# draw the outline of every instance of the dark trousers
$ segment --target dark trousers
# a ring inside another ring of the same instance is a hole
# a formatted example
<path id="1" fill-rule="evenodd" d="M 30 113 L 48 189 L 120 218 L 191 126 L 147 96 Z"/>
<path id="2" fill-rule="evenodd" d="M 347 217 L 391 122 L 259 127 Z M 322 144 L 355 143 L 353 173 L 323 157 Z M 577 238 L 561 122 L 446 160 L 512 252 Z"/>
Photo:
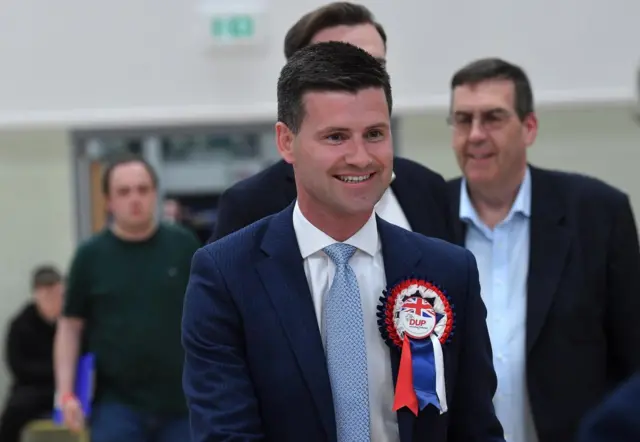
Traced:
<path id="1" fill-rule="evenodd" d="M 0 418 L 0 442 L 19 442 L 21 433 L 26 424 L 33 420 L 45 418 L 50 418 L 52 414 L 54 395 L 51 388 L 36 386 L 17 386 L 12 389 L 9 396 L 2 414 Z"/>
<path id="2" fill-rule="evenodd" d="M 137 410 L 121 403 L 98 401 L 93 407 L 91 419 L 91 442 L 190 442 L 190 429 L 187 415 L 164 415 Z"/>

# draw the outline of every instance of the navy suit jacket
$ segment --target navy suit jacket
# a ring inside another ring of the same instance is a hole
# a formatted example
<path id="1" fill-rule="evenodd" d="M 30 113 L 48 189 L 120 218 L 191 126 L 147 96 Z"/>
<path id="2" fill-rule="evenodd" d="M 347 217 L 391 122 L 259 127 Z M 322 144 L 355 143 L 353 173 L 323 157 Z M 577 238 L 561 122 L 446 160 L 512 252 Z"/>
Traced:
<path id="1" fill-rule="evenodd" d="M 640 372 L 620 387 L 600 406 L 588 415 L 581 428 L 578 440 L 580 442 L 640 442 Z"/>
<path id="2" fill-rule="evenodd" d="M 183 326 L 183 343 L 186 353 L 183 382 L 189 409 L 193 442 L 236 441 L 311 442 L 336 442 L 336 428 L 330 383 L 322 341 L 292 221 L 293 204 L 281 212 L 259 221 L 198 250 L 194 256 L 184 307 Z M 377 217 L 387 281 L 392 283 L 411 276 L 426 277 L 447 290 L 455 309 L 455 334 L 443 350 L 449 411 L 442 415 L 431 405 L 415 416 L 405 408 L 397 413 L 401 442 L 458 442 L 503 441 L 502 428 L 495 415 L 492 400 L 497 385 L 486 323 L 486 311 L 480 296 L 476 263 L 471 253 L 460 247 L 399 228 Z M 395 385 L 401 352 L 393 348 L 390 361 Z"/>

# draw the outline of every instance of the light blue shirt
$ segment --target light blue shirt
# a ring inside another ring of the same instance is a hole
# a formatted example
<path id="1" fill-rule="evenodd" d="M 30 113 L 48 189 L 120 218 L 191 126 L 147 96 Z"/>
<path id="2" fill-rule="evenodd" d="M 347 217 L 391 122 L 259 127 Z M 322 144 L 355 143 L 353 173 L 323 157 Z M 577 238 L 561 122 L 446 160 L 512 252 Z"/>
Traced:
<path id="1" fill-rule="evenodd" d="M 492 229 L 482 222 L 472 204 L 468 194 L 465 179 L 461 184 L 459 217 L 467 225 L 465 245 L 474 255 L 477 261 L 481 288 L 481 295 L 488 311 L 487 323 L 493 351 L 493 359 L 498 381 L 498 386 L 494 401 L 497 415 L 503 426 L 506 442 L 538 442 L 531 415 L 526 382 L 526 317 L 531 205 L 531 181 L 530 172 L 528 168 L 513 205 L 506 218 Z"/>

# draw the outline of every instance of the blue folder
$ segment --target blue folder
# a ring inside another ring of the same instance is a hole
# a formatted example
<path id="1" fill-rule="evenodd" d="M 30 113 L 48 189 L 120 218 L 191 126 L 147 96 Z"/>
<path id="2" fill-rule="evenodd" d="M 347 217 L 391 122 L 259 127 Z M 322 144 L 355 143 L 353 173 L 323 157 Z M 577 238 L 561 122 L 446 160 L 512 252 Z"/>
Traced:
<path id="1" fill-rule="evenodd" d="M 91 414 L 91 407 L 93 399 L 95 378 L 95 358 L 93 354 L 87 353 L 80 357 L 77 368 L 75 386 L 74 392 L 76 396 L 81 404 L 85 417 L 88 418 Z M 56 403 L 53 413 L 53 420 L 55 424 L 63 425 L 63 416 L 61 410 Z"/>

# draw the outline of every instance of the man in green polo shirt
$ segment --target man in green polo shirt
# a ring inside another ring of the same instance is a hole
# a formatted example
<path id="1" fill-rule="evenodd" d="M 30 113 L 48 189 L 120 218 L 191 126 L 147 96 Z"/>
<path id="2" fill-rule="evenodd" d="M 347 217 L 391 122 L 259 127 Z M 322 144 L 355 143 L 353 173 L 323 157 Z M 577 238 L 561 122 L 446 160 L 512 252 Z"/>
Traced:
<path id="1" fill-rule="evenodd" d="M 73 392 L 75 370 L 80 352 L 86 350 L 94 354 L 96 359 L 96 396 L 90 421 L 92 442 L 189 442 L 188 417 L 181 382 L 183 359 L 180 337 L 183 298 L 188 280 L 191 258 L 200 245 L 194 235 L 179 226 L 159 223 L 155 221 L 157 176 L 149 164 L 136 156 L 126 156 L 115 161 L 106 168 L 102 185 L 113 221 L 109 227 L 90 238 L 78 248 L 70 269 L 63 317 L 59 322 L 55 345 L 56 393 L 67 427 L 78 431 L 84 424 L 81 407 Z"/>

